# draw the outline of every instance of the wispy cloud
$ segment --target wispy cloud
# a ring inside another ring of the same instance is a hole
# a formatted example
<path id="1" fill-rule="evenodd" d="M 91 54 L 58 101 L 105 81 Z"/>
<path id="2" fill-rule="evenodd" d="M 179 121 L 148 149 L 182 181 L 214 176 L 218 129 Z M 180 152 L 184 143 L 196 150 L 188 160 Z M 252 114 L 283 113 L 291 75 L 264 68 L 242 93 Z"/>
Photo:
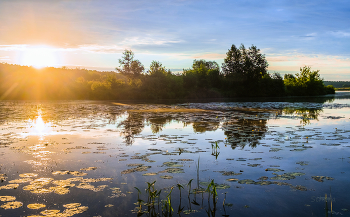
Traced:
<path id="1" fill-rule="evenodd" d="M 139 45 L 166 45 L 180 43 L 184 41 L 180 40 L 173 40 L 161 39 L 149 37 L 129 37 L 131 38 L 127 38 L 123 41 L 120 44 L 132 46 Z"/>
<path id="2" fill-rule="evenodd" d="M 330 33 L 330 34 L 336 37 L 350 37 L 350 32 L 338 31 L 333 31 L 328 33 Z"/>
<path id="3" fill-rule="evenodd" d="M 77 47 L 79 48 L 73 48 L 70 50 L 75 51 L 82 51 L 94 53 L 122 53 L 125 48 L 117 45 L 113 45 L 107 46 L 100 45 L 94 44 L 96 45 L 81 45 Z"/>
<path id="4" fill-rule="evenodd" d="M 219 59 L 224 59 L 226 56 L 226 54 L 214 53 L 208 53 L 206 54 L 198 54 L 193 56 L 193 58 L 198 59 L 214 60 Z"/>
<path id="5" fill-rule="evenodd" d="M 312 38 L 317 36 L 317 33 L 310 33 L 305 35 L 299 36 L 301 37 L 308 38 Z"/>

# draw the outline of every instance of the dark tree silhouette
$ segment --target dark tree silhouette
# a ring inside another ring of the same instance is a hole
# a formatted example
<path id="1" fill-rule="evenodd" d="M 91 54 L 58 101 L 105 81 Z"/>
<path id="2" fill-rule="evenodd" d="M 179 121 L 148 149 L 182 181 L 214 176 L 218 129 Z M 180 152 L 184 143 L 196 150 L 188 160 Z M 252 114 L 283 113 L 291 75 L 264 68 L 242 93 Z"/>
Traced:
<path id="1" fill-rule="evenodd" d="M 141 74 L 144 70 L 144 67 L 139 60 L 134 60 L 134 53 L 130 50 L 125 50 L 121 59 L 119 59 L 120 66 L 121 66 L 120 68 L 116 68 L 117 71 L 123 74 L 127 74 L 137 76 Z"/>

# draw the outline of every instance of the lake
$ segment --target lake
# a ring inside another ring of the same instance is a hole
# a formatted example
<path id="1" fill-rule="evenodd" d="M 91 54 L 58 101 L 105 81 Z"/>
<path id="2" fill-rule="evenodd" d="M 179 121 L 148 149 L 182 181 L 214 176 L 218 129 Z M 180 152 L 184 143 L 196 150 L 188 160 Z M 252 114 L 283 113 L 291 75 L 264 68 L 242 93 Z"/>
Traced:
<path id="1" fill-rule="evenodd" d="M 95 101 L 0 101 L 0 112 L 0 216 L 231 216 L 350 216 L 350 175 L 350 92 L 338 92 L 333 96 L 305 98 L 240 99 L 235 102 L 191 102 L 163 103 Z"/>

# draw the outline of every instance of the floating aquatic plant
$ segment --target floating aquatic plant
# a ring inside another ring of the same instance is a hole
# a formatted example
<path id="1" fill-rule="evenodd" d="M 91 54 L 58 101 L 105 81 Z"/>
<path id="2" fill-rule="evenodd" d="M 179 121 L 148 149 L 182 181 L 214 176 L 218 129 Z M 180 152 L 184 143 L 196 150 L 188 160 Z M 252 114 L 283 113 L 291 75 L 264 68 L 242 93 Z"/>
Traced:
<path id="1" fill-rule="evenodd" d="M 16 199 L 16 197 L 12 196 L 0 196 L 0 201 L 5 202 L 12 201 Z"/>
<path id="2" fill-rule="evenodd" d="M 8 202 L 3 204 L 3 205 L 0 206 L 2 209 L 16 209 L 23 206 L 23 203 L 18 201 L 11 201 L 13 202 Z"/>
<path id="3" fill-rule="evenodd" d="M 34 204 L 29 204 L 28 203 L 27 208 L 32 209 L 40 209 L 46 207 L 46 205 L 44 204 L 36 203 L 32 203 Z"/>

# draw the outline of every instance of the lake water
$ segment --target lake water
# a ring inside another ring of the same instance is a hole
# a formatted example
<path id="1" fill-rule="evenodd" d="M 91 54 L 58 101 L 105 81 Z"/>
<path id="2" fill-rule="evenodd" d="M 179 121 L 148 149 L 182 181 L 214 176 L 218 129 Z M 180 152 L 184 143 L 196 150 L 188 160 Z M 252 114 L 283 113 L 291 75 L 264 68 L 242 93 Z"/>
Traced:
<path id="1" fill-rule="evenodd" d="M 0 107 L 0 216 L 188 216 L 350 216 L 350 92 L 337 92 L 336 96 L 308 98 L 269 99 L 234 102 L 169 103 L 161 104 L 108 102 L 104 101 L 1 101 Z"/>

